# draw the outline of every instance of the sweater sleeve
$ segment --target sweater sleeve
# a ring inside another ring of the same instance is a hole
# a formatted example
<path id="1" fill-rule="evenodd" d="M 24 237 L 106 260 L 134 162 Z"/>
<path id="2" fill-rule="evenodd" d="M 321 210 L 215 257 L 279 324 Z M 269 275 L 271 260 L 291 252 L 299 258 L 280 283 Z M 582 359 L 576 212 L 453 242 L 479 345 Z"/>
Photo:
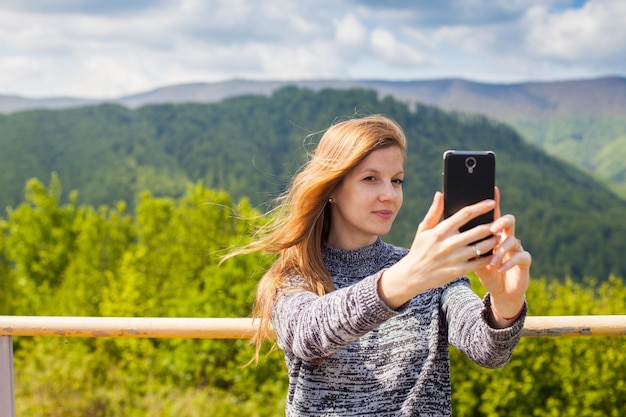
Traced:
<path id="1" fill-rule="evenodd" d="M 482 301 L 471 289 L 467 278 L 462 278 L 448 285 L 443 292 L 442 303 L 443 316 L 447 321 L 449 343 L 464 353 L 473 361 L 479 365 L 488 368 L 496 368 L 505 365 L 509 360 L 520 339 L 527 311 L 526 305 L 520 317 L 507 328 L 495 329 L 488 324 L 487 313 L 490 303 L 490 295 L 486 294 Z"/>
<path id="2" fill-rule="evenodd" d="M 319 296 L 309 291 L 300 291 L 290 292 L 279 296 L 274 305 L 272 317 L 272 324 L 277 335 L 277 343 L 283 351 L 290 352 L 302 360 L 313 360 L 327 357 L 351 343 L 383 322 L 399 313 L 390 309 L 378 295 L 377 286 L 381 273 L 379 272 L 362 280 L 355 284 L 332 292 L 323 296 Z"/>

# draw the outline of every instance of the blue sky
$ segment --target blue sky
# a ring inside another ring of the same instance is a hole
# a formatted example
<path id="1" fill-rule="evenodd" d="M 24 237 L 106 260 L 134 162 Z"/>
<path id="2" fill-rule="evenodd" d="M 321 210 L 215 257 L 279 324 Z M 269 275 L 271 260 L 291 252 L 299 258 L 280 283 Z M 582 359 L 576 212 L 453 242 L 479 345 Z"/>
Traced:
<path id="1" fill-rule="evenodd" d="M 108 98 L 141 92 L 168 85 L 193 82 L 211 82 L 240 78 L 259 80 L 350 79 L 419 80 L 455 77 L 484 82 L 504 83 L 574 79 L 626 74 L 626 0 L 620 0 L 331 0 L 304 1 L 288 0 L 2 0 L 0 4 L 0 93 L 36 97 L 66 96 Z"/>

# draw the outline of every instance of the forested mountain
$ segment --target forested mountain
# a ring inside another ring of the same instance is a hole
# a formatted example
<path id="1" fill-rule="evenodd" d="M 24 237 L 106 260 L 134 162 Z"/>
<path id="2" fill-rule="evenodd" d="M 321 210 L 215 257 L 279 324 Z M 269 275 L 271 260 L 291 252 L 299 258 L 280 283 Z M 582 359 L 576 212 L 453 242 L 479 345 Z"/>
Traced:
<path id="1" fill-rule="evenodd" d="M 406 167 L 405 204 L 387 241 L 408 246 L 436 190 L 441 188 L 442 153 L 447 149 L 492 149 L 497 153 L 498 167 L 497 181 L 503 192 L 503 209 L 517 215 L 519 226 L 518 234 L 534 256 L 534 271 L 537 276 L 582 278 L 589 275 L 604 280 L 612 273 L 626 276 L 626 242 L 626 202 L 576 168 L 554 159 L 536 147 L 528 144 L 511 128 L 483 117 L 449 113 L 416 103 L 413 108 L 393 98 L 379 99 L 375 90 L 323 90 L 316 92 L 287 86 L 270 96 L 240 96 L 209 104 L 169 104 L 144 106 L 133 110 L 112 104 L 62 110 L 35 110 L 0 116 L 0 171 L 1 206 L 17 206 L 23 199 L 23 187 L 28 178 L 37 177 L 45 182 L 52 172 L 57 173 L 65 190 L 79 190 L 79 203 L 93 205 L 112 205 L 118 200 L 126 200 L 132 208 L 139 191 L 150 190 L 156 195 L 181 196 L 188 183 L 202 180 L 207 187 L 227 190 L 234 198 L 248 197 L 253 204 L 261 207 L 282 190 L 308 150 L 312 148 L 319 135 L 309 136 L 341 118 L 372 113 L 384 113 L 396 119 L 404 128 L 409 139 L 409 159 Z"/>
<path id="2" fill-rule="evenodd" d="M 575 164 L 605 182 L 626 200 L 626 92 L 626 79 L 622 77 L 605 77 L 596 79 L 532 82 L 504 84 L 473 82 L 461 79 L 422 80 L 412 81 L 352 80 L 257 81 L 237 80 L 213 83 L 199 83 L 170 86 L 142 93 L 117 98 L 108 101 L 131 107 L 161 103 L 213 103 L 228 97 L 253 94 L 269 95 L 288 84 L 317 91 L 326 88 L 342 89 L 361 88 L 376 90 L 380 97 L 390 96 L 409 104 L 419 103 L 433 105 L 446 110 L 482 114 L 511 125 L 517 129 L 525 139 L 538 145 L 552 155 Z M 0 95 L 0 114 L 35 108 L 65 108 L 97 103 L 105 100 L 72 98 L 52 98 L 36 99 Z"/>
<path id="3" fill-rule="evenodd" d="M 376 90 L 380 97 L 390 96 L 409 104 L 421 103 L 435 106 L 445 110 L 484 115 L 509 124 L 518 130 L 527 141 L 538 145 L 552 155 L 581 167 L 606 182 L 626 200 L 626 79 L 622 77 L 606 77 L 597 79 L 550 82 L 532 82 L 509 84 L 480 83 L 459 79 L 404 81 L 359 80 L 351 81 L 326 80 L 294 82 L 296 86 L 318 90 L 325 88 L 363 88 Z M 290 82 L 255 82 L 236 80 L 230 82 L 207 84 L 192 84 L 162 88 L 145 93 L 120 98 L 117 102 L 130 106 L 169 102 L 209 102 L 232 96 L 250 93 L 269 94 Z"/>

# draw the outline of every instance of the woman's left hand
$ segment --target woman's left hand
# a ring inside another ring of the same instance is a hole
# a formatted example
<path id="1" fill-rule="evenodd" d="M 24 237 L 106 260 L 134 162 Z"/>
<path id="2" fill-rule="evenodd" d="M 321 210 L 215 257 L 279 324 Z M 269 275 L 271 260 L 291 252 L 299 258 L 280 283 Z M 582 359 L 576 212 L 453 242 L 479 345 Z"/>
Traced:
<path id="1" fill-rule="evenodd" d="M 528 287 L 530 278 L 530 268 L 532 260 L 530 253 L 524 250 L 520 240 L 516 239 L 515 232 L 516 220 L 514 216 L 509 214 L 502 216 L 500 210 L 500 193 L 496 186 L 495 193 L 496 206 L 493 223 L 490 230 L 494 235 L 499 237 L 499 241 L 494 248 L 490 263 L 476 272 L 482 284 L 490 292 L 493 323 L 499 327 L 507 326 L 518 317 L 524 306 L 526 291 Z"/>

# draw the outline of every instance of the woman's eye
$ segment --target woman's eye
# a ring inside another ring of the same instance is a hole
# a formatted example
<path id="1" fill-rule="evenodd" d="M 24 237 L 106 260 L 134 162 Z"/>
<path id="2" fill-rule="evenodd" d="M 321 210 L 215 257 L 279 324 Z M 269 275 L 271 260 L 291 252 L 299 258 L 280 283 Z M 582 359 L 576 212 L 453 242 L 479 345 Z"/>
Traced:
<path id="1" fill-rule="evenodd" d="M 376 178 L 373 176 L 368 176 L 364 178 L 364 181 L 375 181 Z"/>
<path id="2" fill-rule="evenodd" d="M 404 179 L 396 179 L 392 181 L 392 182 L 396 184 L 401 185 L 404 183 Z"/>

